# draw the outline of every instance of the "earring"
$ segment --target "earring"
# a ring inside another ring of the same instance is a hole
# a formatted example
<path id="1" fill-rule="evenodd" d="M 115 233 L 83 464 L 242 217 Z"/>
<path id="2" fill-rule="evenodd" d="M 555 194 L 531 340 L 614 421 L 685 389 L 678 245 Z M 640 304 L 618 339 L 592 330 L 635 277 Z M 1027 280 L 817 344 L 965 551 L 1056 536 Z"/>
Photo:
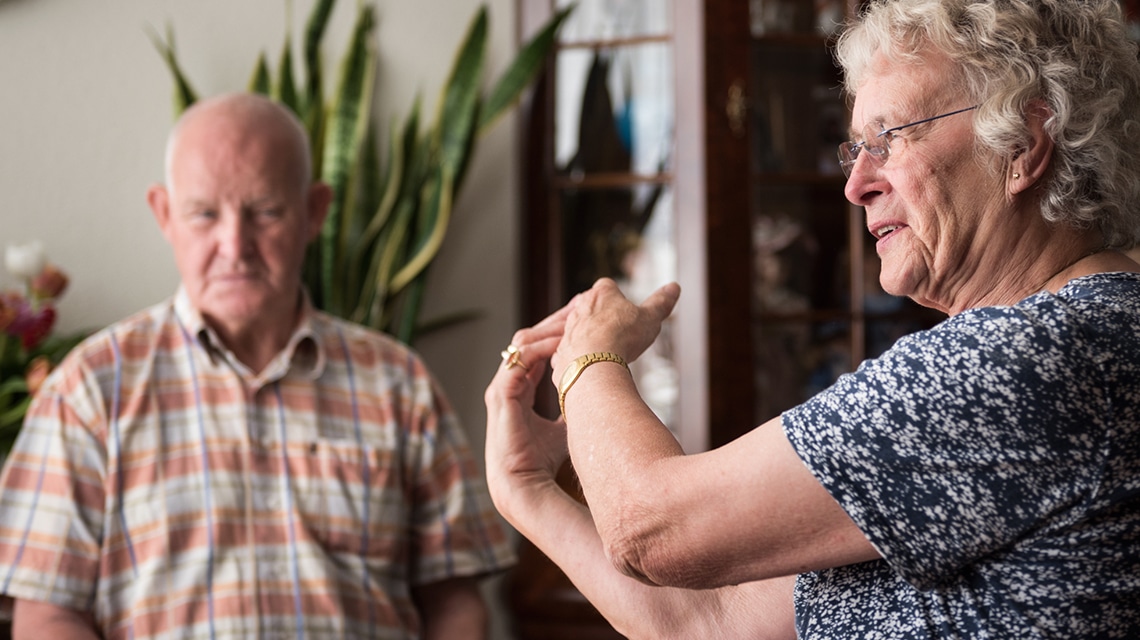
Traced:
<path id="1" fill-rule="evenodd" d="M 1019 175 L 1021 174 L 1016 172 L 1012 174 L 1012 176 L 1014 179 L 1018 179 L 1022 176 Z"/>

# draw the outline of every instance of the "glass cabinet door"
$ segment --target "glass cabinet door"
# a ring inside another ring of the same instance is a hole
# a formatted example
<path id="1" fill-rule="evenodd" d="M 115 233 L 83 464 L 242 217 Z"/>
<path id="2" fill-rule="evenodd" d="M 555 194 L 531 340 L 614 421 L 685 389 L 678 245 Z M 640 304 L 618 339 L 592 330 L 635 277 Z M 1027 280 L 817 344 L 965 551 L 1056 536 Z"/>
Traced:
<path id="1" fill-rule="evenodd" d="M 543 212 L 557 245 L 550 257 L 551 280 L 546 297 L 553 309 L 603 277 L 612 278 L 631 300 L 641 300 L 658 287 L 677 278 L 677 267 L 672 180 L 673 165 L 674 89 L 671 1 L 667 0 L 578 0 L 559 34 L 547 96 L 550 101 L 550 151 L 545 182 L 548 186 L 547 209 Z M 630 366 L 637 384 L 648 404 L 667 425 L 675 426 L 678 382 L 672 347 L 673 335 L 668 320 L 658 341 Z M 556 0 L 555 9 L 572 3 L 567 0 Z"/>
<path id="2" fill-rule="evenodd" d="M 761 423 L 822 390 L 865 358 L 881 354 L 901 335 L 933 324 L 944 316 L 882 291 L 878 283 L 879 263 L 872 238 L 865 228 L 862 208 L 848 205 L 844 195 L 845 179 L 837 162 L 837 146 L 848 138 L 848 110 L 840 90 L 841 77 L 832 59 L 833 38 L 839 25 L 856 6 L 837 0 L 750 0 L 751 58 L 750 160 L 752 175 L 752 292 L 755 422 Z"/>

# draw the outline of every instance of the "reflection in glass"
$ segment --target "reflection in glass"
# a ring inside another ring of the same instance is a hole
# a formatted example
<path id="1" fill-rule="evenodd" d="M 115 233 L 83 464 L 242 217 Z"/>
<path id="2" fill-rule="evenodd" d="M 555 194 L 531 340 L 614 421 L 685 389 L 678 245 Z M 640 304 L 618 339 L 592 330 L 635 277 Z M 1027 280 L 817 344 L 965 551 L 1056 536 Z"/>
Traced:
<path id="1" fill-rule="evenodd" d="M 676 280 L 677 263 L 672 194 L 667 175 L 673 142 L 674 94 L 670 0 L 573 0 L 576 8 L 560 31 L 555 74 L 554 153 L 561 237 L 562 290 L 568 298 L 603 277 L 613 278 L 630 299 L 640 301 L 663 284 Z M 672 346 L 672 325 L 668 321 L 654 345 L 630 365 L 642 397 L 667 426 L 674 428 L 679 385 Z M 557 0 L 560 8 L 572 3 L 568 0 Z"/>
<path id="2" fill-rule="evenodd" d="M 809 173 L 826 176 L 841 174 L 834 148 L 846 139 L 847 118 L 838 75 L 827 51 L 816 47 L 807 48 L 794 41 L 772 41 L 753 47 L 753 68 L 765 70 L 757 78 L 754 105 L 750 112 L 753 135 L 753 166 L 755 170 L 765 172 Z"/>
<path id="3" fill-rule="evenodd" d="M 765 183 L 754 185 L 752 234 L 753 282 L 752 307 L 756 318 L 753 349 L 756 397 L 755 418 L 759 423 L 775 416 L 831 384 L 851 366 L 852 325 L 850 312 L 849 225 L 842 209 L 836 207 L 842 196 L 840 187 L 826 184 Z"/>
<path id="4" fill-rule="evenodd" d="M 628 298 L 639 302 L 660 286 L 677 279 L 672 192 L 668 186 L 651 185 L 626 188 L 564 190 L 561 196 L 565 291 L 572 294 L 589 288 L 598 277 L 613 278 Z M 677 374 L 673 359 L 671 320 L 667 321 L 657 341 L 630 366 L 639 390 L 649 405 L 664 423 L 673 429 L 678 395 Z"/>
<path id="5" fill-rule="evenodd" d="M 560 51 L 557 58 L 557 101 L 555 117 L 555 160 L 558 170 L 577 178 L 586 173 L 603 172 L 630 172 L 638 174 L 653 174 L 666 171 L 670 155 L 674 117 L 673 100 L 672 49 L 667 44 L 652 42 L 622 47 L 591 49 L 568 49 Z"/>
<path id="6" fill-rule="evenodd" d="M 891 295 L 883 290 L 880 283 L 881 262 L 874 248 L 874 241 L 868 233 L 863 254 L 863 307 L 866 321 L 863 347 L 866 358 L 875 358 L 888 349 L 901 337 L 909 333 L 930 327 L 947 317 L 942 312 L 922 306 L 905 297 Z"/>
<path id="7" fill-rule="evenodd" d="M 765 184 L 754 187 L 753 202 L 762 209 L 753 213 L 753 309 L 762 315 L 797 313 L 807 310 L 844 310 L 849 308 L 849 272 L 844 264 L 848 251 L 847 220 L 834 204 L 842 197 L 839 188 L 806 186 L 791 184 Z"/>
<path id="8" fill-rule="evenodd" d="M 754 342 L 756 405 L 754 413 L 757 422 L 763 422 L 800 403 L 828 386 L 851 368 L 850 353 L 851 324 L 837 315 L 834 319 L 815 322 L 790 321 L 766 323 Z"/>
<path id="9" fill-rule="evenodd" d="M 571 5 L 577 5 L 560 30 L 559 39 L 565 43 L 600 40 L 607 40 L 666 35 L 671 33 L 671 15 L 670 0 L 558 0 L 556 6 L 561 9 Z"/>

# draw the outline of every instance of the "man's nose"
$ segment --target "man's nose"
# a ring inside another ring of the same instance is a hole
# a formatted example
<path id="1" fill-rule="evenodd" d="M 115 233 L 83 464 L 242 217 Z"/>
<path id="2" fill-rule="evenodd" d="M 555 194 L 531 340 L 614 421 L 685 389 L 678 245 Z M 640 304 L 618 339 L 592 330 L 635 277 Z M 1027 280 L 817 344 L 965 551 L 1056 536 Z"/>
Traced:
<path id="1" fill-rule="evenodd" d="M 247 256 L 251 250 L 253 237 L 251 223 L 242 212 L 227 212 L 223 217 L 222 223 L 219 227 L 219 236 L 218 240 L 220 252 L 225 256 L 236 259 Z"/>

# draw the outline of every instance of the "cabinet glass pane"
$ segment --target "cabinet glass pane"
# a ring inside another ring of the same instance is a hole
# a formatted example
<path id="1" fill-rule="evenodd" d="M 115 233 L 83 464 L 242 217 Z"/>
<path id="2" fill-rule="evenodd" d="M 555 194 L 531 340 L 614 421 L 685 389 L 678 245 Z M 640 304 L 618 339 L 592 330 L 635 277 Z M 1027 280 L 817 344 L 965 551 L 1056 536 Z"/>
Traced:
<path id="1" fill-rule="evenodd" d="M 556 63 L 555 157 L 556 171 L 574 178 L 594 173 L 623 173 L 652 174 L 667 171 L 670 161 L 674 117 L 672 57 L 672 47 L 666 43 L 653 42 L 635 45 L 586 49 L 566 49 L 559 51 Z"/>
<path id="2" fill-rule="evenodd" d="M 864 240 L 863 261 L 862 307 L 865 324 L 862 349 L 865 357 L 876 357 L 891 347 L 897 339 L 909 333 L 932 326 L 946 317 L 942 312 L 919 305 L 908 298 L 891 295 L 882 290 L 879 279 L 881 263 L 874 247 L 874 240 L 868 233 Z"/>
<path id="3" fill-rule="evenodd" d="M 839 187 L 826 181 L 797 184 L 766 183 L 754 186 L 752 227 L 754 342 L 756 421 L 765 421 L 827 386 L 851 367 L 853 331 L 859 331 L 851 312 L 852 282 L 849 221 Z"/>
<path id="4" fill-rule="evenodd" d="M 608 40 L 665 35 L 671 33 L 671 0 L 557 0 L 556 6 L 560 9 L 573 5 L 577 5 L 560 30 L 559 41 L 566 43 L 592 41 L 602 39 Z"/>
<path id="5" fill-rule="evenodd" d="M 844 17 L 844 0 L 749 0 L 750 28 L 753 36 L 761 36 L 777 34 L 810 33 L 826 36 L 834 34 L 842 24 Z"/>
<path id="6" fill-rule="evenodd" d="M 584 189 L 565 189 L 560 194 L 564 264 L 564 290 L 570 295 L 588 288 L 600 277 L 609 277 L 617 282 L 627 297 L 640 301 L 657 288 L 678 278 L 672 191 L 668 185 L 646 185 L 623 188 Z M 674 427 L 678 395 L 677 376 L 672 345 L 672 324 L 667 321 L 656 343 L 631 365 L 640 393 L 666 426 Z"/>
<path id="7" fill-rule="evenodd" d="M 763 184 L 754 187 L 754 200 L 758 209 L 753 215 L 752 229 L 753 271 L 753 308 L 761 320 L 771 316 L 803 316 L 808 312 L 848 310 L 850 306 L 850 282 L 848 238 L 848 224 L 839 189 L 835 187 L 787 184 Z"/>
<path id="8" fill-rule="evenodd" d="M 753 356 L 755 364 L 756 405 L 754 413 L 758 422 L 763 422 L 800 403 L 831 384 L 842 374 L 851 369 L 850 346 L 852 324 L 840 315 L 833 318 L 811 322 L 793 321 L 765 323 L 759 330 L 754 343 Z"/>
<path id="9" fill-rule="evenodd" d="M 753 169 L 760 172 L 807 173 L 828 176 L 842 175 L 836 157 L 837 146 L 846 139 L 847 117 L 839 86 L 839 78 L 822 40 L 761 39 L 753 47 L 753 66 L 756 83 L 751 113 L 753 136 Z"/>

